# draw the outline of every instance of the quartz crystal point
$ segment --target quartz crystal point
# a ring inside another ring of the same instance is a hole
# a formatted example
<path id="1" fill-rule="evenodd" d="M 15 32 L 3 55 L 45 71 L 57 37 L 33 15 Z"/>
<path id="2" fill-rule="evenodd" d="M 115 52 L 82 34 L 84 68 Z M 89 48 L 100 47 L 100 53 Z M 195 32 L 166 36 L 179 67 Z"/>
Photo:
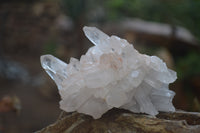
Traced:
<path id="1" fill-rule="evenodd" d="M 140 54 L 134 47 L 125 40 L 115 36 L 110 37 L 95 27 L 85 27 L 83 29 L 86 36 L 95 45 L 88 50 L 86 54 L 81 56 L 80 61 L 74 58 L 71 58 L 69 64 L 67 64 L 51 55 L 45 55 L 41 56 L 41 62 L 42 66 L 57 85 L 61 97 L 60 106 L 61 109 L 67 112 L 77 111 L 83 113 L 93 116 L 95 119 L 99 118 L 107 111 L 114 107 L 126 109 L 138 113 L 146 113 L 154 116 L 160 111 L 175 111 L 172 101 L 175 94 L 174 92 L 169 90 L 168 85 L 177 79 L 176 72 L 167 68 L 166 64 L 159 58 L 155 56 L 149 56 L 144 54 Z"/>

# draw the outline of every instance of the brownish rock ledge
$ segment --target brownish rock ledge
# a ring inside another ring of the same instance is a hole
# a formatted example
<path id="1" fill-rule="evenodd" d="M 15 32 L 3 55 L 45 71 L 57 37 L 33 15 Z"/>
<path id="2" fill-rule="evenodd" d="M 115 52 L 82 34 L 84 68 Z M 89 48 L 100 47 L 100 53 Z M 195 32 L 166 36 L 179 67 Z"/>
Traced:
<path id="1" fill-rule="evenodd" d="M 141 114 L 133 113 L 129 111 L 121 109 L 112 109 L 106 113 L 99 119 L 94 119 L 90 116 L 82 114 L 76 112 L 70 113 L 62 112 L 58 120 L 54 123 L 46 127 L 41 130 L 36 132 L 37 133 L 200 133 L 200 113 L 193 112 L 177 111 L 173 113 L 166 113 L 162 112 L 160 113 L 155 117 L 150 116 L 145 114 Z"/>

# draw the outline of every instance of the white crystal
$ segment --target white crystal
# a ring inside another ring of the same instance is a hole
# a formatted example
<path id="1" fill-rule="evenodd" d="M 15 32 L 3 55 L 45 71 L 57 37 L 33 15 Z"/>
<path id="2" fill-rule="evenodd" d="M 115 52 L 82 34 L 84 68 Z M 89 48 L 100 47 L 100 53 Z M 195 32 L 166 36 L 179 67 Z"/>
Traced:
<path id="1" fill-rule="evenodd" d="M 174 92 L 168 89 L 168 84 L 173 82 L 177 79 L 176 72 L 167 68 L 166 64 L 158 57 L 141 54 L 130 44 L 125 40 L 115 36 L 110 37 L 101 31 L 94 27 L 84 27 L 83 29 L 89 40 L 95 44 L 95 46 L 91 47 L 85 55 L 82 55 L 80 61 L 71 57 L 69 65 L 51 55 L 45 55 L 41 56 L 41 62 L 42 66 L 50 76 L 57 84 L 61 96 L 60 107 L 61 109 L 68 112 L 75 111 L 93 116 L 96 119 L 101 117 L 103 113 L 114 107 L 127 109 L 134 112 L 140 112 L 152 115 L 158 114 L 158 111 L 175 111 L 172 101 L 175 94 Z"/>

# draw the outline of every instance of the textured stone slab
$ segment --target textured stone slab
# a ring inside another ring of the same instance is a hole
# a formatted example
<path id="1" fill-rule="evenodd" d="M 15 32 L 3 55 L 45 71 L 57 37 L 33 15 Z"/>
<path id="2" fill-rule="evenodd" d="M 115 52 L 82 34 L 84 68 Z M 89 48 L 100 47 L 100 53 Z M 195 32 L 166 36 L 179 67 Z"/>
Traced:
<path id="1" fill-rule="evenodd" d="M 53 124 L 35 133 L 199 133 L 200 131 L 200 113 L 196 113 L 180 111 L 177 111 L 173 113 L 160 113 L 155 117 L 147 115 L 133 113 L 126 110 L 118 109 L 112 109 L 106 113 L 99 119 L 94 119 L 90 116 L 74 112 L 75 113 L 68 113 L 62 112 L 59 119 Z"/>

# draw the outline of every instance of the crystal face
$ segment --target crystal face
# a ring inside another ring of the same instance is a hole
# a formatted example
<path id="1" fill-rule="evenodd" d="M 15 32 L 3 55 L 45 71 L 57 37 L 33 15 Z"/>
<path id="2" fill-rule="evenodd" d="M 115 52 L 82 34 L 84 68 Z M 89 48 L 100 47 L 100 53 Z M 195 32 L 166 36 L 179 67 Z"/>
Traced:
<path id="1" fill-rule="evenodd" d="M 101 117 L 102 115 L 113 107 L 126 109 L 135 112 L 148 113 L 146 114 L 154 115 L 158 114 L 158 111 L 175 111 L 172 101 L 175 94 L 174 92 L 169 90 L 168 85 L 177 79 L 176 72 L 167 68 L 166 64 L 159 58 L 155 56 L 149 56 L 144 54 L 140 54 L 134 47 L 125 40 L 115 36 L 110 37 L 95 27 L 84 27 L 83 29 L 86 36 L 95 45 L 88 50 L 86 54 L 81 56 L 80 61 L 71 57 L 69 65 L 51 55 L 45 55 L 41 56 L 41 62 L 42 66 L 57 85 L 61 97 L 60 106 L 61 109 L 67 112 L 77 111 L 83 113 L 93 116 L 96 119 Z"/>

